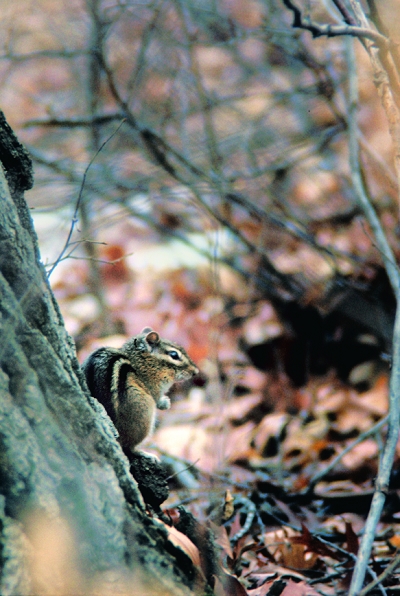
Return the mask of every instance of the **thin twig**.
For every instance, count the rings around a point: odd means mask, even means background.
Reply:
[[[58,264],[63,258],[66,252],[70,245],[70,241],[74,231],[76,225],[78,221],[78,214],[81,201],[86,180],[87,175],[90,168],[93,163],[106,144],[112,139],[126,120],[122,120],[114,132],[103,142],[90,161],[85,169],[80,188],[79,194],[76,203],[74,213],[72,218],[69,232],[66,241],[62,250],[60,254],[49,271],[47,277],[49,278],[52,273]]]
[[[167,477],[166,480],[169,481],[174,478],[186,471],[193,469],[200,460],[200,458],[199,458],[193,462],[187,465],[188,466],[184,468]]]
[[[23,128],[27,128],[39,126],[48,127],[71,128],[77,128],[107,124],[116,120],[119,121],[124,118],[123,113],[118,112],[110,114],[96,115],[92,117],[88,117],[82,118],[78,117],[74,118],[56,118],[40,119],[28,120],[23,124]]]
[[[84,49],[70,50],[65,49],[63,50],[42,50],[34,51],[24,54],[9,52],[0,55],[0,61],[11,60],[14,62],[19,62],[38,59],[45,58],[56,58],[67,59],[71,58],[80,57],[88,54],[88,50]]]
[[[334,3],[336,7],[342,15],[345,21],[348,25],[356,26],[358,24],[357,23],[354,17],[347,8],[342,0],[333,0],[333,4]]]
[[[359,444],[379,431],[388,421],[388,415],[387,415],[371,428],[361,433],[357,439],[352,442],[336,456],[333,460],[311,479],[307,488],[307,493],[312,491],[317,483],[329,473],[339,462],[342,458]]]
[[[188,49],[189,72],[192,73],[200,107],[200,111],[203,121],[204,130],[209,157],[209,163],[212,170],[219,173],[223,163],[223,159],[219,151],[216,132],[214,122],[213,113],[209,108],[208,99],[208,95],[205,88],[201,71],[198,59],[198,54],[192,41],[195,37],[195,29],[189,17],[187,3],[181,0],[177,0],[176,5],[182,21],[182,28],[184,32]]]

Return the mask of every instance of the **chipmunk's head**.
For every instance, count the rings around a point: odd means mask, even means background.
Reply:
[[[200,371],[182,347],[168,340],[162,339],[157,332],[149,327],[145,327],[140,334],[125,344],[125,349],[130,352],[134,351],[138,354],[142,353],[144,357],[148,358],[147,354],[152,355],[152,360],[160,366],[164,365],[168,369],[173,369],[175,374],[174,376],[176,381],[189,379]]]

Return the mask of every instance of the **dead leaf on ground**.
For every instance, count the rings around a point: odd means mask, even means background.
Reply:
[[[200,554],[198,549],[193,543],[186,535],[179,531],[173,526],[169,526],[157,518],[153,518],[155,523],[160,524],[164,526],[168,533],[168,538],[173,545],[181,549],[192,561],[194,566],[201,572],[201,567]]]

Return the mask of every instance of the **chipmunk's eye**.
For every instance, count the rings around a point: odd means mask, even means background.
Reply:
[[[167,353],[171,356],[172,359],[177,360],[181,360],[180,355],[177,351],[173,350],[172,350]]]

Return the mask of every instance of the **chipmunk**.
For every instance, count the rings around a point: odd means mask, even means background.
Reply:
[[[164,394],[176,381],[185,380],[197,374],[199,370],[183,348],[168,340],[161,339],[158,333],[147,326],[140,334],[131,338],[119,349],[104,347],[97,350],[88,357],[82,366],[90,392],[104,407],[117,429],[121,445],[124,450],[132,451],[154,430],[156,408],[161,410],[170,408],[170,398]]]

